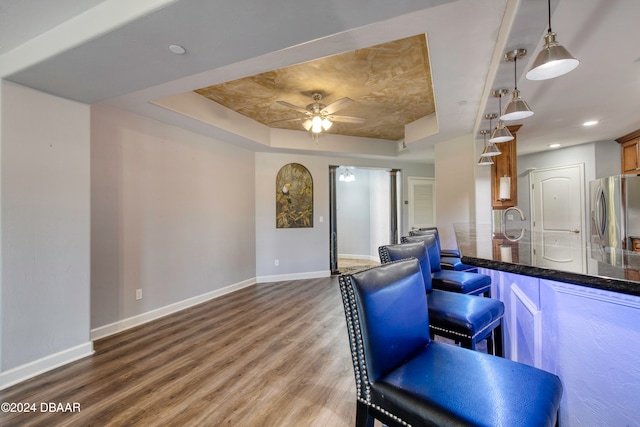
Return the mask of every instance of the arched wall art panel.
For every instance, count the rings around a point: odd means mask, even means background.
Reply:
[[[305,166],[297,163],[289,163],[281,168],[278,172],[276,178],[276,228],[306,228],[313,227],[313,180],[311,174]]]

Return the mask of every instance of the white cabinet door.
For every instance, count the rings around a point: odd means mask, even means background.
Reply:
[[[409,212],[408,217],[409,223],[408,225],[410,230],[425,227],[434,227],[436,222],[435,213],[435,180],[431,178],[408,177],[408,196]]]
[[[492,297],[502,301],[505,306],[505,312],[503,320],[503,345],[505,358],[541,368],[542,364],[542,313],[540,309],[539,290],[539,279],[532,277],[486,269],[479,269],[480,273],[489,275],[492,279]]]
[[[532,183],[531,193],[533,233],[533,257],[534,265],[544,267],[559,269],[566,271],[585,272],[585,257],[582,249],[584,245],[584,187],[583,168],[581,164],[558,168],[551,168],[532,172]]]

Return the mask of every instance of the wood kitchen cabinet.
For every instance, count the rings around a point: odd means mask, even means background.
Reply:
[[[517,163],[516,142],[517,138],[516,133],[522,125],[506,126],[515,138],[513,140],[501,143],[496,143],[497,148],[503,153],[493,157],[494,164],[491,165],[491,187],[492,209],[504,209],[518,205],[517,204]],[[510,177],[510,198],[505,200],[499,198],[500,184],[500,178],[506,176]]]
[[[616,140],[617,142],[621,144],[621,174],[640,174],[640,129]]]

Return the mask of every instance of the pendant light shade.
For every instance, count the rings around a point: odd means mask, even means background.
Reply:
[[[481,156],[477,164],[480,165],[490,165],[494,164],[494,162],[491,157],[483,157]]]
[[[481,155],[481,157],[490,157],[497,156],[501,154],[502,154],[495,144],[491,143],[488,143],[483,151]]]
[[[508,121],[513,120],[520,120],[532,116],[534,113],[528,105],[525,100],[521,98],[519,90],[517,88],[517,59],[525,56],[527,52],[526,49],[518,49],[505,53],[505,60],[508,62],[514,61],[514,88],[510,102],[506,105],[500,116],[500,119]]]
[[[544,38],[544,44],[542,49],[538,54],[530,69],[526,74],[527,80],[544,80],[554,78],[565,74],[573,70],[579,65],[579,61],[569,53],[570,52],[556,41],[556,33],[551,31],[551,21],[550,0],[548,0],[548,31]]]
[[[545,40],[543,48],[539,53],[534,62],[531,69],[526,74],[527,80],[544,80],[554,78],[565,74],[573,70],[579,65],[579,61],[570,54],[566,48],[565,48],[556,41],[556,33],[550,32],[544,36]]]
[[[498,156],[503,153],[491,142],[484,147],[484,149],[480,155],[480,157],[489,157]]]
[[[507,142],[513,140],[514,138],[510,131],[506,128],[501,120],[498,123],[498,126],[494,130],[489,141],[493,143],[498,143]]]
[[[514,139],[514,138],[510,131],[504,125],[503,121],[499,119],[498,124],[492,133],[490,139],[489,137],[489,142],[496,143],[500,143],[510,141]],[[502,109],[501,104],[501,97],[509,92],[505,89],[500,90],[496,90],[492,92],[494,97],[499,97],[499,111],[503,110]]]
[[[480,157],[490,157],[497,156],[503,153],[496,147],[496,145],[491,142],[487,143],[486,140],[486,135],[491,131],[489,130],[481,130],[480,132],[483,134],[485,142],[485,147],[482,153],[481,153]]]
[[[515,89],[512,93],[512,97],[508,104],[505,107],[500,117],[501,120],[518,120],[522,119],[527,118],[533,115],[534,113],[524,99],[521,98],[519,90]]]

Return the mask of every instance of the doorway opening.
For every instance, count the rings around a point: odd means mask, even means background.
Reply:
[[[379,168],[369,168],[349,166],[330,166],[330,189],[334,189],[330,197],[330,237],[331,270],[333,274],[355,271],[379,264],[378,247],[397,241],[398,219],[398,205],[399,171]]]

